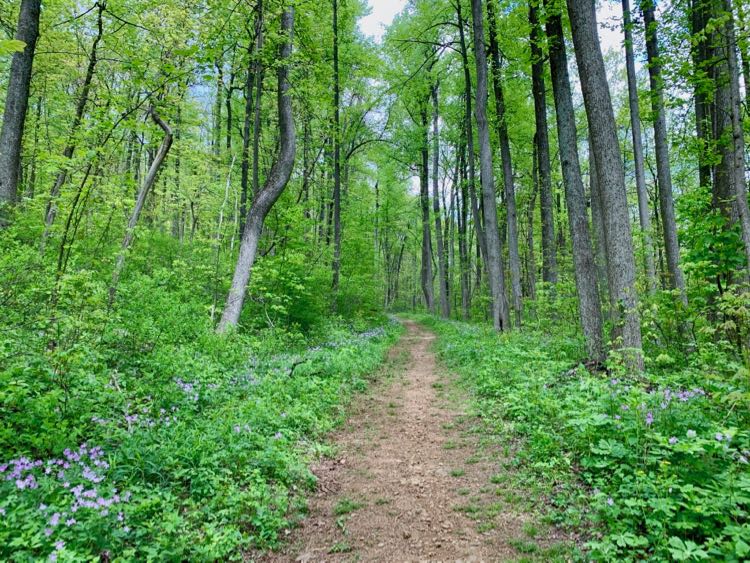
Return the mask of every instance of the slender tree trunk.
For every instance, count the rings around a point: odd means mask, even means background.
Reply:
[[[705,69],[708,53],[705,39],[696,43],[692,49],[693,82],[695,106],[696,133],[698,144],[698,160],[699,186],[706,189],[712,185],[712,168],[708,154],[708,147],[710,135],[710,109],[705,92],[701,75]],[[701,35],[705,29],[706,21],[705,0],[691,0],[691,31],[694,37]]]
[[[534,136],[532,151],[532,191],[527,210],[527,221],[528,225],[527,234],[527,272],[528,296],[532,301],[536,299],[537,270],[534,234],[534,221],[536,205],[536,199],[539,186],[537,149],[536,136]]]
[[[290,59],[292,51],[292,39],[294,19],[294,8],[286,7],[281,19],[281,32],[286,36],[280,50],[278,71],[278,104],[280,139],[279,157],[272,167],[262,188],[250,207],[232,283],[217,331],[223,333],[238,324],[244,302],[246,289],[254,262],[265,218],[282,193],[288,182],[293,170],[296,150],[296,137],[288,77]]]
[[[440,307],[441,317],[450,318],[450,308],[448,296],[448,281],[446,259],[442,229],[439,195],[439,116],[438,85],[433,84],[431,88],[431,96],[433,104],[432,126],[433,130],[432,183],[433,212],[435,225],[438,260],[438,272]]]
[[[625,186],[624,172],[613,109],[598,35],[594,0],[567,0],[578,66],[601,193],[606,234],[610,299],[616,305],[613,309],[616,329],[613,340],[618,344],[621,336],[621,346],[627,350],[627,364],[634,370],[643,370],[641,330],[635,283],[635,265]]]
[[[428,176],[429,164],[428,148],[429,144],[428,133],[429,127],[425,100],[420,109],[422,136],[420,174],[420,201],[422,216],[422,250],[421,273],[421,284],[426,307],[430,313],[435,313],[432,265],[432,251],[429,204],[429,180]]]
[[[481,0],[472,0],[472,8],[474,39],[474,49],[477,78],[475,111],[480,152],[480,177],[482,192],[485,232],[487,251],[486,259],[493,309],[493,325],[496,330],[510,330],[509,317],[505,294],[504,272],[497,218],[497,206],[494,183],[493,163],[487,115],[488,86],[487,77],[488,71],[484,40],[484,26]]]
[[[546,92],[544,77],[544,60],[541,46],[542,38],[542,33],[538,18],[538,11],[535,4],[536,0],[530,0],[529,7],[529,19],[531,26],[531,38],[532,84],[534,102],[538,149],[542,230],[543,280],[554,285],[557,281],[557,270],[556,245],[554,229],[553,204],[547,123]]]
[[[222,139],[222,128],[223,122],[222,115],[223,103],[224,81],[223,68],[224,64],[223,57],[215,60],[214,64],[217,74],[215,99],[213,113],[213,140],[212,138],[213,152],[217,165],[218,163],[221,151]]]
[[[517,327],[521,327],[522,310],[521,265],[518,240],[518,224],[513,171],[504,95],[502,84],[501,70],[497,32],[495,0],[489,0],[487,3],[489,42],[492,67],[493,86],[497,118],[496,127],[499,141],[503,174],[503,181],[506,210],[509,262],[510,270],[512,306],[514,311],[515,323]]]
[[[589,358],[599,361],[604,360],[603,331],[603,322],[596,273],[596,268],[587,215],[584,185],[582,181],[577,144],[577,134],[561,17],[559,13],[549,13],[546,26],[549,43],[549,54],[556,110],[560,155],[573,251],[574,267],[578,299],[579,315],[586,343],[586,349]],[[553,8],[549,0],[545,0],[545,4],[550,12]]]
[[[257,196],[260,189],[260,178],[259,174],[260,156],[260,139],[262,126],[261,121],[264,70],[263,66],[262,53],[264,44],[263,21],[264,16],[262,0],[258,0],[257,8],[259,21],[255,30],[256,36],[256,45],[255,49],[256,53],[254,64],[253,74],[255,79],[255,90],[253,129],[252,183],[253,197]]]
[[[340,279],[341,250],[341,140],[340,105],[339,43],[338,30],[338,0],[332,0],[333,4],[333,52],[334,90],[333,94],[334,116],[333,149],[333,178],[334,182],[333,195],[334,250],[332,266],[333,307],[336,308]]]
[[[13,54],[6,96],[2,129],[0,133],[0,228],[4,223],[2,207],[13,204],[16,199],[21,151],[24,127],[28,104],[32,67],[36,44],[39,33],[39,20],[41,0],[22,0],[15,39],[25,43],[24,50]]]
[[[63,151],[64,165],[58,172],[53,186],[50,192],[50,197],[46,207],[45,218],[45,227],[42,237],[40,250],[43,254],[51,227],[56,217],[57,211],[56,201],[67,178],[69,164],[75,151],[78,131],[82,123],[84,111],[87,104],[98,58],[97,48],[103,36],[103,13],[107,3],[102,1],[98,3],[97,34],[92,43],[86,74],[79,94],[73,121],[71,125],[68,143]]]
[[[653,293],[656,289],[656,272],[654,260],[654,251],[648,194],[646,187],[644,159],[639,102],[633,45],[631,12],[628,0],[622,0],[623,18],[623,28],[625,39],[625,46],[631,129],[633,144],[633,152],[641,234],[644,251],[646,278],[649,293]]]
[[[468,206],[468,198],[466,164],[466,145],[463,138],[459,145],[459,176],[460,198],[460,208],[458,214],[458,239],[461,295],[462,314],[464,320],[469,320],[470,316],[470,263],[469,248],[467,238]]]
[[[687,305],[684,278],[679,264],[680,258],[679,244],[673,198],[671,172],[669,158],[669,145],[663,95],[663,80],[661,76],[657,30],[653,0],[642,0],[651,92],[651,97],[658,182],[658,190],[668,274],[668,288],[679,290],[682,302]]]
[[[467,45],[465,37],[464,26],[465,21],[462,14],[461,2],[456,3],[459,30],[460,47],[464,77],[464,96],[467,151],[468,173],[468,189],[473,221],[477,235],[477,244],[486,263],[487,248],[485,234],[480,215],[476,194],[476,182],[475,159],[473,124],[472,91],[471,73],[469,65]],[[478,261],[478,267],[482,261]]]
[[[164,138],[153,160],[138,194],[135,205],[128,223],[119,254],[118,254],[109,289],[109,306],[113,305],[121,274],[124,268],[126,256],[134,237],[135,229],[149,193],[155,182],[158,172],[172,145],[173,139],[172,131],[166,122],[165,123],[152,107],[150,113],[153,120],[164,132]]]

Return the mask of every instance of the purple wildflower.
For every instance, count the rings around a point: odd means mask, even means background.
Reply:
[[[654,421],[654,417],[652,412],[650,411],[646,414],[645,421],[645,422],[647,426],[651,426],[652,425]]]
[[[724,438],[723,434],[719,432],[718,431],[715,435],[715,439],[718,441],[722,441]]]
[[[673,436],[669,438],[669,444],[673,445],[677,443],[678,442],[678,438],[674,436]]]
[[[694,438],[698,435],[697,434],[694,430],[690,429],[689,429],[686,434],[688,438]]]
[[[70,527],[76,524],[78,522],[73,518],[69,518],[71,519],[67,519],[65,523],[66,525],[66,526]]]
[[[58,551],[62,550],[65,546],[65,542],[63,540],[59,540],[53,545],[55,545],[55,549]]]
[[[612,506],[614,505],[614,501],[611,496],[607,500],[607,504],[608,506]]]

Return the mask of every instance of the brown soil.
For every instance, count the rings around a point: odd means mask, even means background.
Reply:
[[[405,370],[394,379],[380,382],[372,392],[358,401],[346,426],[332,437],[337,449],[336,459],[326,459],[313,467],[319,486],[309,503],[309,514],[291,534],[283,551],[262,555],[261,561],[333,562],[338,561],[507,561],[530,555],[547,560],[541,551],[560,537],[555,530],[543,529],[522,503],[523,495],[512,487],[509,474],[502,467],[503,457],[491,440],[482,440],[480,420],[465,413],[467,402],[452,376],[439,370],[430,346],[435,337],[417,324],[406,321],[407,333],[391,352],[389,363],[405,362]]]

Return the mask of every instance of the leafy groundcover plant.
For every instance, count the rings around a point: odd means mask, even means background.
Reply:
[[[318,439],[340,420],[347,398],[366,385],[366,376],[380,364],[401,326],[388,322],[368,330],[367,323],[319,326],[314,339],[279,330],[220,338],[207,331],[195,341],[135,354],[117,370],[83,373],[87,362],[77,361],[80,370],[70,382],[34,370],[34,366],[3,370],[0,478],[0,559],[13,561],[164,560],[221,560],[240,556],[242,548],[274,545],[291,509],[302,502],[301,493],[315,481],[306,465]],[[117,339],[125,342],[129,336],[124,329]],[[66,431],[45,433],[57,426]],[[89,367],[99,364],[89,357]]]
[[[515,458],[520,473],[546,484],[546,495],[557,523],[589,527],[586,560],[707,560],[740,561],[750,558],[750,443],[747,376],[742,367],[726,360],[711,367],[704,365],[658,368],[653,361],[646,375],[628,377],[613,361],[609,373],[591,372],[575,363],[584,355],[579,337],[529,330],[499,336],[487,329],[462,323],[424,319],[439,335],[437,346],[444,363],[458,372],[474,394],[480,414],[509,437],[521,438]]]

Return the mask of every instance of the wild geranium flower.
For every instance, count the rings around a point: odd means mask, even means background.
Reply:
[[[57,512],[52,515],[52,516],[49,521],[50,526],[55,527],[59,524],[61,516],[62,515],[58,512]]]
[[[59,551],[65,548],[65,542],[62,540],[58,540],[54,545],[56,550]]]
[[[652,412],[650,410],[646,415],[645,422],[647,426],[651,426],[652,425],[654,421],[654,417]]]
[[[630,410],[629,409],[629,406],[625,404],[622,404],[621,406],[621,410],[626,411]]]
[[[715,439],[718,441],[722,441],[724,438],[723,434],[719,432],[718,431],[715,435]]]
[[[76,524],[78,522],[73,518],[69,518],[71,519],[67,519],[65,523],[66,525],[66,526],[70,527]]]
[[[673,436],[669,438],[669,444],[673,445],[677,443],[678,442],[678,438],[674,436]]]
[[[694,430],[690,429],[689,429],[686,434],[688,438],[694,438],[698,435],[697,434]]]
[[[283,436],[281,432],[276,432],[275,436],[274,434],[274,439],[276,440],[280,440]]]
[[[607,504],[608,506],[612,506],[614,505],[614,501],[612,497],[609,497],[607,500]]]
[[[46,528],[44,531],[45,536],[49,537],[50,536],[52,535],[53,531],[51,528]]]

